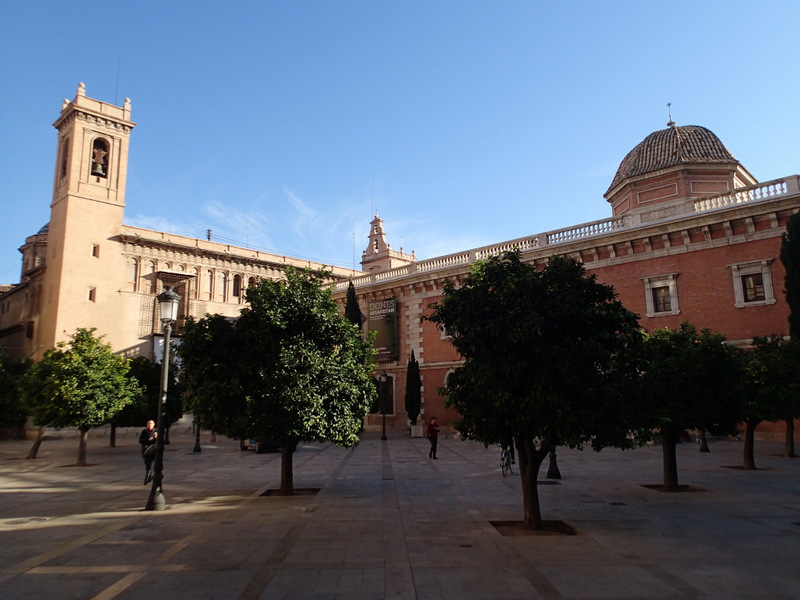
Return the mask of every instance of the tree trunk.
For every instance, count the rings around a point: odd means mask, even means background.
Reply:
[[[294,494],[293,479],[293,462],[294,440],[288,437],[283,439],[281,457],[281,478],[280,495],[291,496]]]
[[[112,423],[110,427],[109,446],[109,447],[114,448],[116,447],[116,425]]]
[[[543,529],[537,483],[538,474],[541,464],[549,452],[550,444],[543,445],[537,450],[532,440],[525,439],[516,444],[523,497],[523,504],[524,514],[523,523],[526,528],[537,530]]]
[[[77,466],[86,466],[86,454],[87,444],[89,432],[89,428],[80,428],[79,445],[78,458],[77,462]]]
[[[794,442],[794,418],[788,418],[784,421],[786,422],[784,446],[784,456],[788,458],[796,457]]]
[[[754,457],[754,436],[755,430],[761,420],[749,419],[746,423],[743,463],[743,470],[756,470],[756,467]]]
[[[663,464],[663,487],[665,491],[676,492],[679,490],[677,465],[676,448],[679,432],[679,428],[674,426],[669,426],[661,428],[662,440]]]
[[[37,437],[27,455],[26,459],[35,459],[42,442],[43,442],[45,437],[47,426],[40,426],[37,435]]]

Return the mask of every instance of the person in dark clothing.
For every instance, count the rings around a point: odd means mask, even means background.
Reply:
[[[431,417],[430,421],[427,427],[427,436],[430,442],[431,448],[430,447],[429,458],[432,459],[437,459],[436,453],[437,451],[439,427],[437,421],[436,417]]]
[[[155,449],[157,434],[155,427],[155,421],[149,420],[146,425],[146,428],[141,431],[139,439],[142,455],[144,461],[146,472],[144,483],[146,486],[152,479],[153,475],[152,468],[155,455]]]

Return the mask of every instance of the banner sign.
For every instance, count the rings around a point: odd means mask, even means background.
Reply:
[[[374,346],[377,351],[376,362],[388,362],[397,360],[399,354],[398,341],[398,326],[396,298],[375,301],[369,301],[368,328],[369,332],[377,330],[378,334],[374,342]]]

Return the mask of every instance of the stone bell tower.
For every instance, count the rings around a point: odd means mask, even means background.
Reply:
[[[414,252],[410,255],[404,252],[402,246],[399,252],[391,249],[391,245],[387,243],[382,219],[376,214],[370,225],[369,241],[367,247],[363,252],[361,262],[362,270],[369,272],[381,272],[412,263],[416,261],[416,256]]]
[[[130,121],[131,105],[127,97],[121,107],[86,97],[84,84],[80,83],[73,101],[64,100],[60,116],[53,125],[58,131],[58,145],[43,280],[43,304],[36,330],[37,358],[48,348],[70,336],[79,327],[98,327],[98,334],[103,334],[104,324],[113,322],[116,274],[124,272],[124,265],[115,240],[121,229],[123,220],[129,141],[130,133],[135,124]]]

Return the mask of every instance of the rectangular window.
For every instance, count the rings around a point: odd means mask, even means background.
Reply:
[[[88,296],[88,300],[91,302],[95,302],[96,300],[96,289],[94,288],[89,288]]]
[[[92,247],[92,256],[97,258],[99,255],[100,248],[98,244],[93,244]]]
[[[737,308],[756,305],[772,304],[776,302],[772,284],[770,267],[771,259],[728,265],[731,270],[735,304]]]
[[[34,322],[32,321],[28,321],[26,325],[26,338],[28,339],[32,339],[34,335]]]
[[[745,303],[749,302],[764,301],[765,299],[763,277],[761,273],[755,273],[753,274],[743,275],[742,279],[743,297]]]
[[[652,288],[654,313],[671,312],[671,300],[669,288],[668,286],[660,286]]]
[[[677,283],[677,273],[674,273],[660,276],[644,278],[643,281],[645,289],[646,317],[670,315],[676,315],[680,313],[678,302]]]

